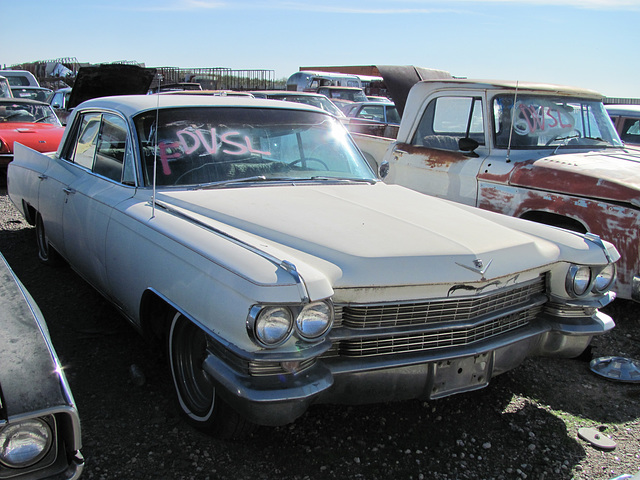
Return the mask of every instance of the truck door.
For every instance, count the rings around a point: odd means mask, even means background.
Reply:
[[[477,191],[477,176],[482,164],[489,152],[486,136],[487,120],[483,111],[483,98],[466,93],[435,97],[426,102],[421,118],[417,119],[408,143],[398,143],[391,155],[387,157],[389,164],[389,174],[384,180],[388,183],[396,183],[424,193],[470,205],[476,205]]]

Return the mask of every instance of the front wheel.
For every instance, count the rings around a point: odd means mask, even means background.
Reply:
[[[175,389],[180,410],[190,424],[203,431],[221,438],[237,438],[245,435],[253,429],[254,425],[242,417],[216,394],[216,389],[209,376],[203,369],[203,363],[207,354],[207,338],[205,332],[177,311],[171,318],[168,340],[168,355]]]

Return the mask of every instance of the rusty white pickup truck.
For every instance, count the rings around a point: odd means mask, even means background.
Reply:
[[[396,105],[402,113],[402,121],[396,139],[357,134],[352,135],[364,155],[387,183],[403,185],[423,193],[509,215],[585,233],[592,232],[614,243],[623,257],[618,265],[618,297],[640,301],[640,153],[624,147],[604,108],[601,95],[590,90],[542,84],[445,78],[411,82],[404,77],[404,86],[391,93]],[[390,88],[401,80],[385,75],[385,80]]]

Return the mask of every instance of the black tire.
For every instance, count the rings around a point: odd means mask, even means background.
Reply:
[[[253,430],[255,425],[243,418],[216,394],[216,388],[202,367],[203,362],[206,356],[206,334],[197,326],[177,311],[171,316],[167,344],[170,367],[178,404],[180,410],[190,424],[200,430],[220,438],[241,438]]]
[[[52,266],[57,266],[61,264],[61,258],[57,251],[50,245],[46,233],[42,217],[39,213],[37,213],[35,225],[36,227],[36,235],[38,254],[38,258],[43,263]]]

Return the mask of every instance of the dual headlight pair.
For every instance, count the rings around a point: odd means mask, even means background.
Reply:
[[[603,267],[599,266],[571,265],[567,273],[565,288],[571,297],[582,297],[590,293],[598,294],[602,294],[611,289],[616,279],[616,269],[615,264],[611,263]]]
[[[303,340],[311,342],[317,341],[328,332],[333,322],[334,313],[332,304],[328,301],[320,301],[302,305],[269,305],[265,306],[257,305],[250,310],[247,326],[251,336],[261,345],[265,347],[276,347],[283,344],[294,334]]]
[[[33,418],[8,424],[0,429],[0,464],[14,469],[31,467],[43,459],[51,449],[54,438],[52,423],[53,419],[37,418]]]

